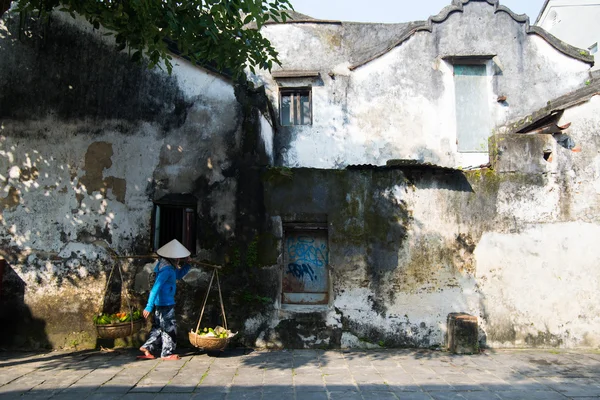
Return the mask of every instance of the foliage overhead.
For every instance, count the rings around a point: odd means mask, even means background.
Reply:
[[[163,61],[170,74],[172,67],[169,44],[175,44],[180,55],[195,63],[210,66],[221,71],[229,71],[236,77],[243,76],[246,66],[254,73],[256,68],[271,70],[273,63],[279,63],[276,52],[269,41],[258,31],[267,21],[284,22],[290,17],[287,11],[293,10],[290,0],[18,0],[17,11],[38,12],[43,16],[55,9],[70,13],[74,18],[77,13],[83,16],[97,29],[102,25],[107,31],[106,35],[114,35],[119,49],[129,48],[133,60],[140,61],[145,54],[152,67]]]

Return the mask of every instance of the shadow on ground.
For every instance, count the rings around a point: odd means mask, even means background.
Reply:
[[[180,351],[182,359],[178,361],[149,360],[135,361],[136,352],[128,348],[110,352],[84,351],[69,353],[0,353],[0,399],[26,396],[30,399],[171,399],[324,399],[545,399],[600,398],[600,355],[596,352],[555,352],[534,350],[520,351],[491,351],[471,356],[453,355],[445,352],[424,350],[392,350],[358,351],[318,350],[256,351],[246,349],[230,349],[213,355],[186,349]]]

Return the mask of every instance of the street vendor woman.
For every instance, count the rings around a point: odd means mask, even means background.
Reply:
[[[160,257],[155,267],[156,278],[143,313],[144,318],[148,318],[153,311],[152,327],[147,340],[140,349],[144,354],[136,358],[141,359],[152,359],[156,357],[151,353],[156,353],[160,350],[161,358],[165,360],[176,360],[180,357],[174,353],[176,346],[176,336],[177,330],[176,326],[175,305],[176,279],[182,279],[189,271],[190,252],[178,241],[174,239],[157,250],[157,253]]]

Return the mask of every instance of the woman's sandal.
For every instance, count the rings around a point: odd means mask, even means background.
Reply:
[[[161,357],[162,360],[178,360],[181,358],[176,354],[172,354],[170,355],[165,357]]]
[[[138,356],[135,358],[140,359],[155,359],[155,355],[154,357],[146,348],[142,347],[141,346],[139,350],[145,354],[143,355]]]
[[[151,355],[153,354],[150,354],[146,355],[140,355],[135,358],[139,359],[155,359],[155,356]]]

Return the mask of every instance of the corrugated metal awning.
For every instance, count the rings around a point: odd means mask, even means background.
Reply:
[[[347,170],[364,170],[371,169],[375,170],[404,169],[429,169],[433,170],[456,171],[463,171],[460,169],[451,167],[447,167],[427,162],[422,162],[418,160],[410,159],[392,159],[387,161],[385,166],[381,165],[365,164],[357,164],[345,166]]]

